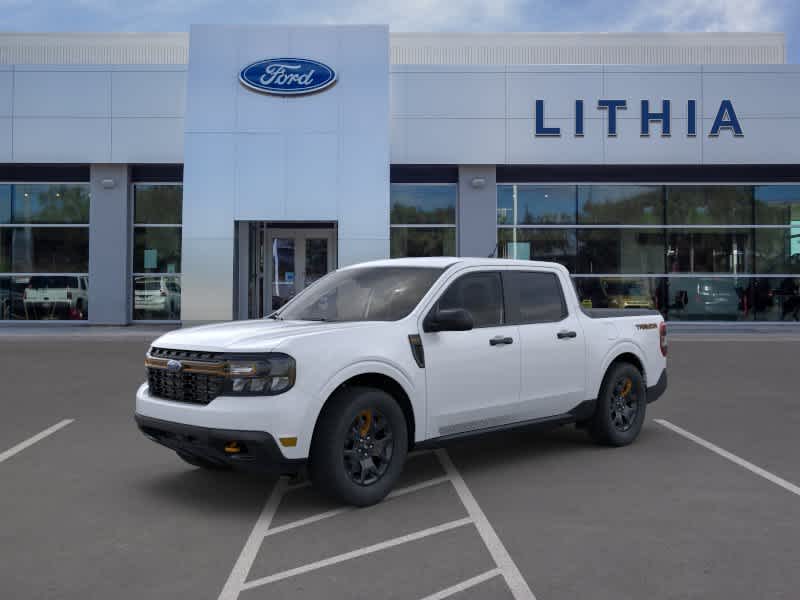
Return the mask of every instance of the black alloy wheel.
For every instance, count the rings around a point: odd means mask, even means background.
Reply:
[[[627,374],[617,380],[613,389],[613,393],[609,409],[611,421],[616,429],[621,432],[629,431],[635,422],[638,411],[639,401],[638,395],[634,389],[632,380]]]
[[[351,481],[362,486],[372,485],[384,475],[390,464],[394,449],[394,437],[390,423],[382,413],[375,409],[369,408],[360,412],[351,424],[344,445],[343,456],[346,472]]]
[[[588,422],[590,435],[599,443],[611,446],[623,446],[632,443],[638,436],[644,423],[647,400],[643,374],[636,366],[628,362],[618,362],[609,367],[599,393],[594,415]]]

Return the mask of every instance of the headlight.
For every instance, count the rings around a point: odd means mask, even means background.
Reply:
[[[288,390],[294,385],[296,371],[294,359],[286,354],[274,353],[251,359],[232,359],[228,361],[228,375],[225,394],[250,396],[273,395],[279,394]]]

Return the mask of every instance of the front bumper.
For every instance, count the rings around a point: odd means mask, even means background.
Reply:
[[[302,459],[288,459],[284,457],[275,439],[267,432],[216,429],[189,425],[162,420],[135,414],[135,420],[139,428],[146,437],[168,448],[210,461],[220,465],[226,465],[239,470],[272,474],[294,474],[302,469],[306,461]],[[243,450],[237,454],[225,453],[224,447],[235,440]]]
[[[656,384],[647,388],[646,392],[646,396],[648,404],[654,402],[663,395],[667,388],[667,370],[664,369]]]

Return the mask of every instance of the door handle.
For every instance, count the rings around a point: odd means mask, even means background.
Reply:
[[[504,336],[497,336],[490,339],[489,342],[491,346],[503,345],[512,344],[513,342],[513,338]]]
[[[574,331],[570,331],[562,330],[557,333],[557,338],[559,339],[563,339],[576,338],[578,334]]]

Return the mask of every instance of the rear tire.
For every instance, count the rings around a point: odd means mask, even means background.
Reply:
[[[368,506],[379,502],[391,491],[401,474],[408,450],[408,436],[407,425],[403,411],[392,396],[380,389],[353,386],[342,391],[326,405],[319,419],[312,442],[309,469],[311,480],[318,490],[337,501],[357,506]]]
[[[208,470],[215,470],[219,471],[230,470],[228,466],[210,461],[181,451],[176,451],[176,454],[185,462],[193,466]]]
[[[638,437],[644,421],[647,401],[643,377],[640,371],[629,362],[621,362],[612,366],[606,374],[599,395],[595,412],[589,424],[590,435],[598,443],[611,446],[624,446],[630,444]]]

